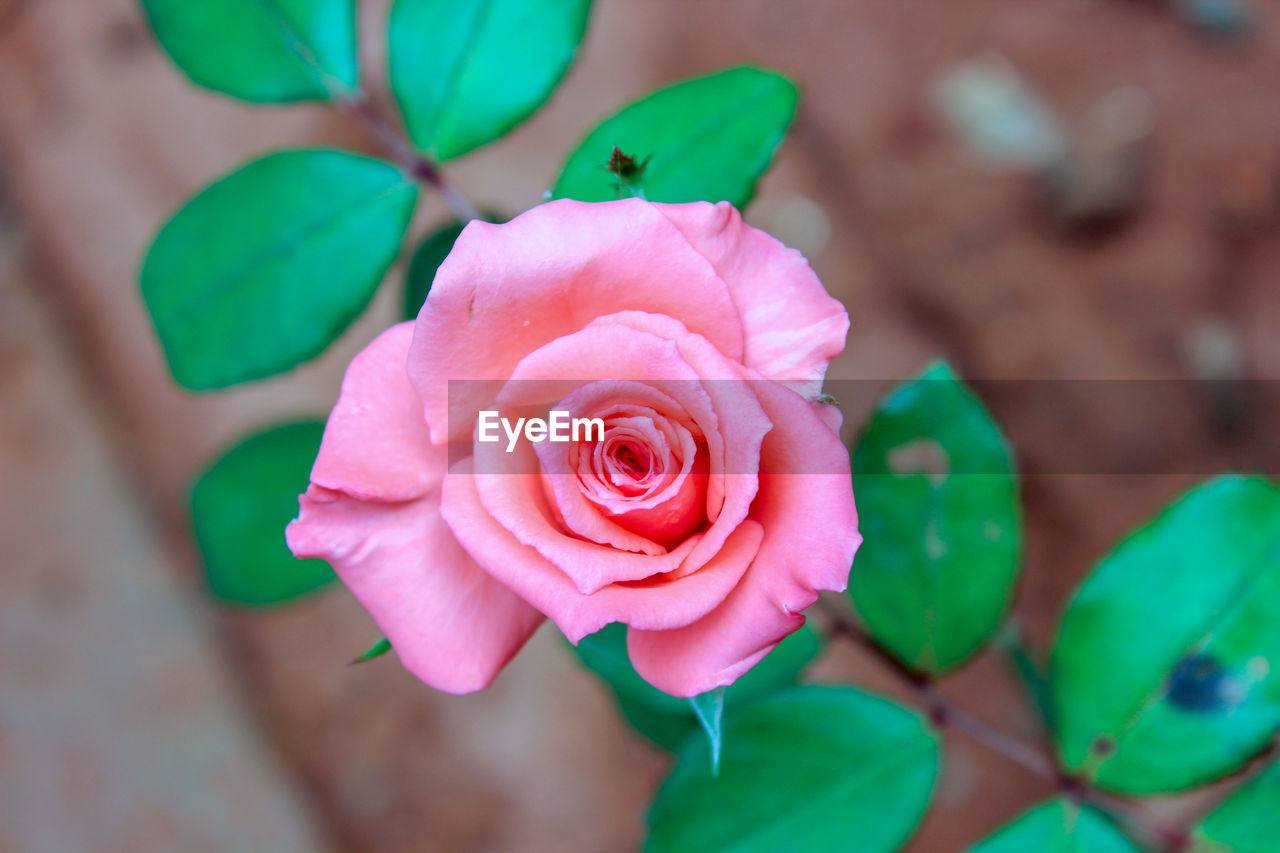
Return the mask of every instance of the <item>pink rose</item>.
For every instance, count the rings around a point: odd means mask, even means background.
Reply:
[[[288,542],[295,556],[327,559],[378,623],[407,667],[429,685],[455,694],[484,688],[546,616],[574,643],[612,622],[626,623],[631,661],[643,678],[672,695],[689,696],[731,683],[805,622],[802,612],[822,590],[843,590],[860,539],[838,410],[817,400],[826,366],[844,347],[848,314],[823,288],[801,255],[744,223],[729,204],[660,205],[634,199],[606,203],[550,202],[501,225],[470,223],[440,269],[418,320],[390,328],[355,358],[347,372]],[[573,441],[481,440],[480,411],[544,411],[549,408],[600,419],[605,432]]]

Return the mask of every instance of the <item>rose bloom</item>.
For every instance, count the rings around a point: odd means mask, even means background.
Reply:
[[[691,696],[734,682],[801,625],[819,590],[843,590],[860,539],[838,409],[818,400],[826,366],[843,348],[849,323],[844,308],[828,295],[802,256],[743,221],[728,203],[657,204],[630,199],[605,203],[550,201],[502,225],[471,222],[441,266],[417,321],[391,327],[359,354],[349,366],[288,542],[295,556],[326,559],[371,614],[408,669],[434,688],[461,694],[486,687],[546,617],[573,643],[615,621],[627,624],[629,658],[641,676],[670,695]],[[481,410],[528,413],[534,405],[603,420],[605,433],[574,442],[528,441],[478,441]]]

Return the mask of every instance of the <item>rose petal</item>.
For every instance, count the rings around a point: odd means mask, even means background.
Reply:
[[[825,402],[817,402],[813,404],[814,410],[821,420],[830,428],[833,433],[839,435],[843,424],[843,413],[839,406],[833,403]]]
[[[704,453],[694,456],[688,468],[682,470],[663,492],[664,500],[651,506],[638,506],[613,515],[613,519],[626,529],[669,547],[675,547],[706,522],[705,510],[708,473],[708,463]]]
[[[445,472],[445,459],[432,448],[419,400],[406,374],[406,362],[413,331],[412,323],[405,322],[387,329],[354,358],[345,374],[339,398],[328,419],[319,453],[311,474],[312,483],[365,498],[394,501],[418,497],[437,487]]]
[[[703,431],[708,446],[711,477],[708,484],[708,517],[718,523],[722,513],[728,512],[727,523],[732,524],[745,517],[751,500],[755,494],[760,442],[771,426],[754,394],[753,381],[744,381],[742,366],[726,359],[705,338],[691,333],[678,321],[670,317],[634,311],[626,311],[597,319],[592,325],[606,328],[620,325],[675,341],[680,355],[697,373],[702,390],[711,402],[718,429]],[[714,547],[710,542],[703,547]]]
[[[761,230],[746,225],[737,210],[725,201],[716,205],[702,202],[686,204],[656,204],[699,253],[708,259],[729,288],[740,315],[745,334],[745,364],[770,379],[784,381],[808,399],[817,397],[828,363],[844,349],[849,322],[845,308],[826,291],[802,255]]]
[[[611,583],[640,580],[678,568],[697,545],[697,535],[690,537],[673,549],[654,554],[624,551],[571,535],[559,526],[563,518],[549,502],[542,485],[541,469],[531,443],[521,441],[509,453],[493,444],[476,444],[476,455],[469,460],[469,473],[485,512],[489,514],[520,543],[531,547],[552,564],[583,594],[589,594]],[[452,472],[445,479],[446,484],[455,476]]]
[[[405,666],[429,685],[455,694],[486,687],[544,618],[537,611],[484,572],[463,551],[439,515],[439,485],[445,473],[447,450],[431,445],[419,399],[406,375],[406,359],[412,336],[412,323],[402,323],[384,332],[357,355],[348,368],[337,404],[330,415],[307,493],[300,498],[301,516],[286,529],[288,544],[297,557],[318,557],[330,563],[391,641]]]
[[[573,581],[579,591],[587,594],[609,583],[639,580],[678,569],[682,575],[694,572],[715,555],[733,529],[744,519],[755,492],[760,441],[771,425],[736,365],[723,357],[706,339],[689,333],[669,319],[663,328],[682,335],[678,341],[606,319],[545,345],[522,360],[499,396],[499,401],[526,404],[542,395],[540,383],[577,373],[589,382],[598,378],[645,381],[676,400],[691,417],[706,439],[711,466],[706,499],[710,528],[682,542],[668,554],[650,556],[618,551],[566,534],[536,479],[539,465],[529,442],[518,442],[511,453],[497,443],[474,443],[476,487],[485,508],[522,544],[533,546]],[[653,315],[631,312],[637,322]],[[713,505],[713,491],[721,496],[721,504]],[[728,464],[734,465],[733,473],[725,473]]]
[[[555,338],[577,331],[598,316],[630,308],[679,317],[691,330],[707,337],[728,357],[740,360],[743,350],[741,320],[726,287],[708,262],[655,206],[638,199],[592,204],[563,199],[540,205],[500,226],[473,220],[462,233],[438,273],[416,324],[408,374],[424,401],[427,420],[435,442],[469,435],[475,414],[485,403],[481,382],[456,388],[451,400],[449,379],[505,380],[522,357]]]
[[[405,667],[426,683],[439,690],[459,694],[486,688],[542,621],[543,615],[485,572],[463,550],[441,518],[437,494],[402,503],[373,503],[314,485],[301,497],[301,516],[286,529],[289,546],[297,557],[318,557],[329,562],[386,635]]]
[[[544,485],[550,493],[549,499],[568,530],[592,541],[627,551],[636,551],[653,555],[665,553],[669,548],[617,524],[607,512],[613,505],[608,497],[596,493],[587,480],[593,476],[592,456],[599,445],[543,443],[534,446],[542,468]],[[647,415],[649,428],[656,434],[664,436],[668,445],[679,443],[681,453],[691,469],[696,451],[686,425],[690,423],[688,413],[671,397],[644,383],[611,380],[584,384],[564,398],[556,407],[569,412],[571,417],[590,417],[615,418],[625,412],[636,416]],[[664,498],[664,493],[630,503],[639,507],[654,506]],[[678,489],[678,471],[668,473],[659,485],[674,484]],[[614,398],[631,402],[611,404]]]
[[[473,472],[473,459],[457,462],[444,480],[441,513],[461,544],[481,566],[553,620],[572,643],[616,621],[654,630],[665,630],[686,625],[700,618],[724,601],[751,562],[763,534],[760,524],[746,520],[730,535],[714,557],[693,574],[676,581],[662,576],[650,582],[608,584],[591,594],[582,594],[562,571],[532,547],[521,543],[497,522],[481,502]]]
[[[637,671],[650,683],[673,696],[692,696],[733,682],[767,654],[780,641],[805,623],[801,611],[815,602],[819,590],[844,590],[860,537],[852,492],[848,450],[806,400],[781,385],[758,381],[757,394],[775,428],[764,440],[761,459],[760,489],[750,514],[766,531],[759,552],[744,577],[719,607],[693,624],[677,630],[657,631],[633,628],[628,634],[629,655]]]

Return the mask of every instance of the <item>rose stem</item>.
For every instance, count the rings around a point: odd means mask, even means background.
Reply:
[[[385,153],[405,168],[414,179],[437,190],[455,217],[462,222],[483,218],[477,209],[461,191],[447,181],[437,164],[418,154],[387,119],[380,114],[367,94],[362,92],[356,92],[348,95],[336,97],[333,102],[341,111],[358,119],[366,128]]]

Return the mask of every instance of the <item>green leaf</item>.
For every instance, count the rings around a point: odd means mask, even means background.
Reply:
[[[687,701],[664,693],[646,682],[631,666],[626,647],[626,625],[612,623],[596,633],[583,638],[574,649],[579,660],[609,685],[624,715],[635,729],[661,747],[674,750],[697,725]]]
[[[1062,800],[1054,800],[1034,808],[970,849],[972,853],[1027,853],[1032,850],[1047,853],[1140,853],[1139,849],[1117,828],[1106,818],[1094,810]]]
[[[883,853],[897,849],[911,835],[928,806],[938,774],[939,739],[916,713],[892,702],[849,687],[800,686],[768,696],[726,714],[719,778],[712,776],[708,742],[700,737],[687,740],[673,771],[661,787],[649,814],[648,851],[723,851],[772,853],[779,850]]]
[[[355,90],[358,81],[355,0],[140,0],[158,41],[176,64],[196,84],[251,102],[278,103],[323,99]]]
[[[307,488],[311,467],[317,455],[324,427],[322,422],[306,421],[279,426],[251,436],[231,449],[202,474],[193,487],[191,505],[194,534],[205,565],[209,586],[216,597],[232,603],[247,605],[269,605],[284,602],[321,588],[334,580],[334,573],[323,560],[296,560],[286,545],[284,528],[298,513],[298,495]]]
[[[405,279],[403,314],[405,320],[415,320],[429,292],[438,268],[451,251],[454,244],[464,228],[466,223],[452,222],[434,232],[422,241],[412,256]]]
[[[608,170],[614,147],[645,165],[639,182],[645,198],[658,202],[727,201],[742,209],[753,196],[757,180],[770,166],[775,150],[784,138],[795,111],[798,95],[795,85],[780,75],[747,66],[675,84],[629,105],[594,129],[570,156],[553,189],[553,196],[593,202],[620,198],[618,178]]]
[[[500,138],[531,114],[548,99],[570,65],[585,32],[591,0],[479,0],[462,4],[452,0],[395,0],[388,32],[391,85],[413,141],[437,161],[446,161]]]
[[[654,703],[640,702],[615,690],[615,697],[620,713],[633,729],[659,748],[672,752],[676,750],[690,737],[698,731],[699,726],[686,700],[677,700],[681,706],[671,710]]]
[[[574,650],[580,661],[609,685],[624,716],[637,731],[664,749],[675,750],[701,725],[689,700],[673,697],[648,684],[634,669],[630,663],[626,647],[626,626],[614,623],[582,639]],[[792,685],[803,670],[821,652],[822,640],[816,632],[806,626],[784,639],[767,657],[725,691],[725,701],[729,708],[741,706],[759,697]]]
[[[1280,530],[1280,488],[1263,478],[1230,476],[1215,479],[1190,491],[1106,556],[1079,589],[1063,617],[1052,658],[1050,678],[1061,758],[1066,768],[1107,788],[1136,794],[1186,789],[1232,772],[1267,743],[1280,725]]]
[[[1192,849],[1198,853],[1280,853],[1280,764],[1273,764],[1262,773],[1241,787],[1230,797],[1207,816],[1192,832]]]
[[[389,639],[382,638],[369,649],[356,658],[351,661],[349,665],[353,665],[367,662],[382,657],[392,650],[392,645]]]
[[[1018,576],[1022,538],[1018,485],[1008,444],[983,405],[945,363],[934,363],[918,377],[898,387],[883,401],[853,449],[854,489],[864,541],[851,572],[849,593],[859,614],[876,640],[912,669],[936,675],[958,666],[993,637],[1007,615]]]
[[[279,152],[253,162],[208,187],[190,201],[160,231],[140,272],[142,293],[176,381],[192,390],[211,390],[279,373],[320,354],[366,306],[396,256],[419,192],[396,167],[379,161],[331,149]]]
[[[689,701],[697,719],[707,737],[710,752],[712,776],[718,775],[720,756],[722,745],[722,725],[726,687],[721,687],[690,698]]]

